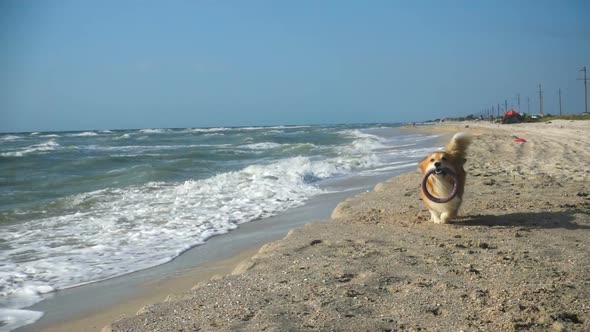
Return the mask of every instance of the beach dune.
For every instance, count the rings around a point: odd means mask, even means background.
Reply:
[[[523,330],[584,331],[590,330],[590,169],[590,122],[554,121],[548,124],[522,124],[507,126],[487,124],[458,123],[424,129],[452,133],[461,130],[475,135],[466,166],[468,174],[463,206],[458,220],[448,225],[432,225],[419,194],[420,175],[416,173],[405,174],[376,185],[375,190],[347,199],[334,210],[331,221],[315,223],[291,231],[284,239],[264,245],[252,258],[241,263],[231,274],[216,277],[181,294],[170,296],[168,302],[146,306],[134,316],[117,321],[105,327],[102,331],[213,331],[362,330],[519,331]],[[515,137],[525,138],[525,143],[514,142]]]

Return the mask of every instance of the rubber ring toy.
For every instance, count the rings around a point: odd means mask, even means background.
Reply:
[[[454,182],[453,188],[449,197],[443,198],[436,197],[431,194],[427,189],[427,181],[430,176],[435,173],[436,169],[432,169],[425,174],[422,183],[422,190],[427,198],[432,201],[436,203],[445,203],[450,201],[457,195],[458,187],[458,178],[455,172],[450,169],[445,167],[445,168],[440,169],[444,172],[449,175],[453,178]]]

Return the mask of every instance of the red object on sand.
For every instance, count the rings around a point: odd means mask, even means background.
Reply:
[[[526,142],[526,140],[522,138],[518,138],[514,140],[514,142],[518,142],[522,143]]]

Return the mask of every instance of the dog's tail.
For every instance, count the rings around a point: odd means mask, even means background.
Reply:
[[[472,135],[462,132],[457,132],[450,141],[445,148],[445,151],[450,154],[459,157],[465,158],[467,149],[470,144],[471,144],[472,140]]]

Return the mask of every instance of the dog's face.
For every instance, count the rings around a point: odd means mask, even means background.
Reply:
[[[435,170],[434,175],[445,175],[443,169],[448,168],[452,170],[453,172],[458,173],[461,168],[465,162],[465,159],[455,157],[443,151],[438,151],[430,154],[424,159],[419,163],[419,168],[423,175],[433,169]]]

